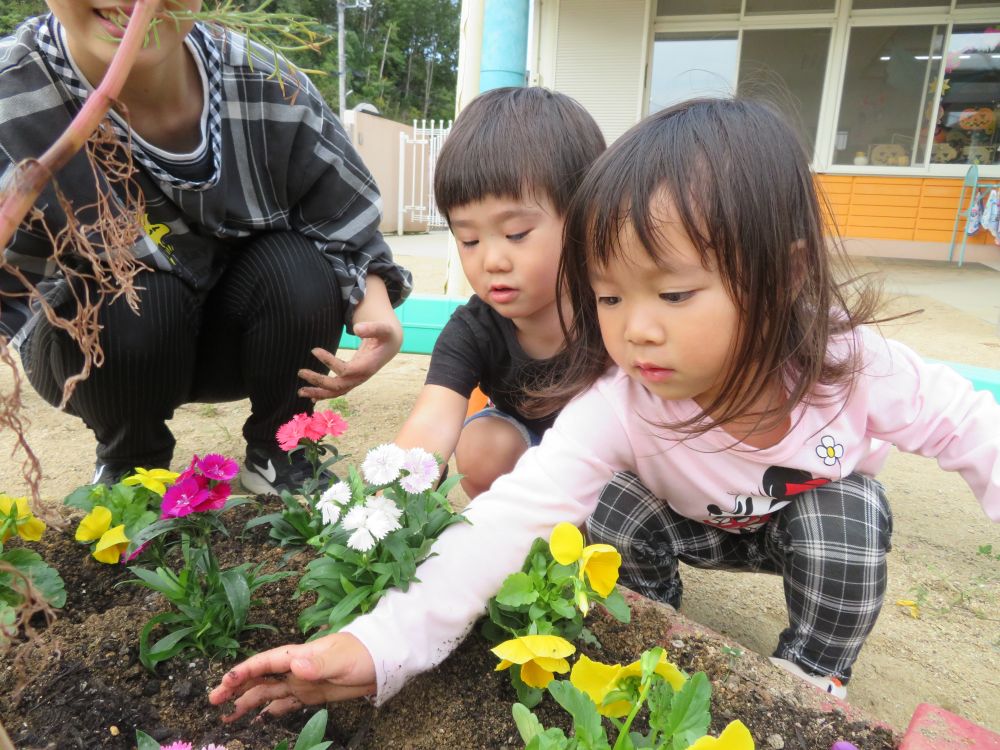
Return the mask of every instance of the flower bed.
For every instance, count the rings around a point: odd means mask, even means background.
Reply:
[[[153,675],[139,664],[138,635],[144,621],[164,608],[161,599],[145,589],[114,585],[129,576],[124,568],[100,565],[68,536],[50,532],[37,549],[64,576],[68,601],[59,620],[41,631],[34,643],[18,645],[0,672],[0,717],[18,748],[134,748],[136,727],[165,742],[184,739],[199,747],[213,742],[230,750],[271,750],[280,740],[293,739],[314,711],[307,709],[280,720],[224,726],[204,696],[228,666],[190,655],[162,662]],[[896,746],[889,730],[845,714],[836,703],[797,685],[754,654],[744,653],[658,605],[637,599],[631,624],[621,624],[597,610],[591,616],[590,627],[604,646],[603,651],[581,649],[597,661],[627,663],[664,638],[670,659],[689,672],[705,670],[713,684],[712,735],[736,718],[748,725],[760,748],[780,747],[827,750],[835,740],[845,739],[866,750],[882,750]],[[364,702],[331,706],[327,738],[334,741],[333,748],[522,748],[510,711],[516,697],[505,672],[495,672],[496,660],[479,634],[472,634],[437,671],[417,678],[395,699],[377,712]],[[295,622],[311,601],[293,599],[295,579],[285,579],[262,591],[251,618],[277,627],[275,632],[256,631],[246,642],[251,649],[263,649],[302,637]],[[278,570],[283,552],[271,544],[263,527],[218,546],[220,565],[251,561],[266,562],[266,570]],[[545,699],[536,710],[545,726],[568,726],[565,713]],[[249,506],[236,510],[232,526],[237,527],[254,516]],[[290,569],[303,569],[305,557],[291,559]]]

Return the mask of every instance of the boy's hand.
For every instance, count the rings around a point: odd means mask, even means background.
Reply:
[[[379,322],[356,323],[354,333],[363,340],[354,355],[349,361],[342,360],[325,349],[317,348],[312,350],[313,355],[334,374],[328,375],[306,369],[299,370],[297,375],[311,385],[299,389],[298,394],[303,397],[319,400],[341,396],[367,380],[396,355],[401,347],[401,329],[389,323]]]
[[[375,693],[376,679],[372,657],[362,643],[351,634],[335,633],[306,644],[283,646],[254,655],[229,671],[209,695],[209,702],[215,706],[234,699],[235,711],[222,717],[223,722],[233,722],[255,707],[266,704],[260,714],[281,715],[303,706],[350,699]]]

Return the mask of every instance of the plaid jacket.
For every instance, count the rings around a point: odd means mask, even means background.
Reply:
[[[393,304],[399,304],[412,290],[410,273],[393,262],[391,252],[378,230],[382,203],[377,187],[339,122],[310,81],[282,63],[276,75],[274,55],[237,34],[198,23],[187,38],[188,48],[199,57],[207,79],[207,143],[209,151],[203,180],[174,176],[134,141],[131,154],[138,169],[132,180],[142,190],[146,204],[145,231],[130,249],[134,256],[155,269],[177,275],[196,290],[209,290],[221,274],[227,257],[249,237],[262,232],[292,230],[312,240],[334,266],[350,327],[353,309],[364,298],[366,273],[375,273],[385,281]],[[50,14],[24,22],[12,36],[0,41],[0,190],[8,179],[13,165],[44,152],[66,127],[91,89],[70,64],[60,25]],[[39,228],[24,224],[4,252],[5,261],[21,270],[55,304],[64,296],[67,287],[50,260],[51,246]],[[79,153],[55,178],[83,224],[91,217],[98,190],[116,202],[115,189],[93,172],[86,157]],[[25,291],[14,277],[0,267],[0,334],[19,346],[31,328],[35,314],[24,297],[7,296]],[[49,229],[57,230],[66,223],[50,184],[36,202]],[[109,119],[124,150],[128,137],[126,123],[114,113]]]

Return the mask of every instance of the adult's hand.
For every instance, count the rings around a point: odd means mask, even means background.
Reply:
[[[264,706],[260,713],[278,716],[308,705],[345,700],[375,693],[376,683],[374,663],[368,651],[358,639],[348,633],[335,633],[305,644],[283,646],[254,655],[231,669],[209,695],[210,704],[217,705],[234,700],[234,712],[222,717],[223,722],[235,721],[252,709]]]
[[[298,376],[310,384],[299,389],[299,396],[316,400],[331,398],[343,395],[370,378],[399,352],[402,342],[402,328],[392,308],[383,280],[376,276],[368,276],[365,297],[354,313],[354,332],[361,340],[361,344],[351,359],[345,360],[322,348],[313,349],[312,353],[333,375],[306,369],[299,370]]]

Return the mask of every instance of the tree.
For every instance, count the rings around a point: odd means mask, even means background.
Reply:
[[[368,10],[349,9],[345,12],[348,106],[368,101],[388,117],[404,121],[416,118],[450,119],[454,116],[460,11],[458,0],[375,0]],[[331,42],[318,53],[307,52],[295,55],[294,62],[302,67],[324,71],[328,76],[315,76],[313,80],[330,103],[337,101],[336,44]],[[277,0],[272,7],[315,17],[331,36],[336,36],[336,0]]]
[[[45,3],[41,0],[4,0],[3,6],[0,10],[0,37],[7,36],[26,18],[44,13],[46,9]]]

